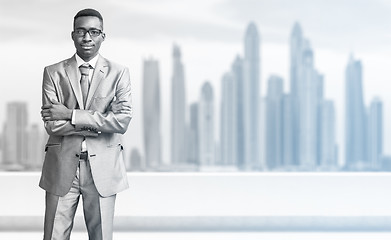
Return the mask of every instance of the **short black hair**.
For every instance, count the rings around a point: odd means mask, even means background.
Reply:
[[[103,26],[103,18],[101,14],[96,10],[94,9],[88,8],[86,9],[81,10],[75,15],[74,20],[74,24],[75,22],[75,20],[80,17],[89,16],[93,16],[99,18]]]

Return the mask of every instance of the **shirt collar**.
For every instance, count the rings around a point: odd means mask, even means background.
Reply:
[[[93,68],[95,69],[97,61],[100,55],[98,54],[92,59],[88,62],[86,62],[76,54],[75,53],[76,63],[77,61],[77,66],[79,67],[85,63],[89,63],[92,67]]]

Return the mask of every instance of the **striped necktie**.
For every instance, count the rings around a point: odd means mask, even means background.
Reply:
[[[83,104],[84,108],[86,107],[86,103],[89,89],[89,72],[91,67],[90,64],[86,63],[85,63],[79,67],[79,69],[81,73],[81,78],[80,82],[82,94],[83,100]]]

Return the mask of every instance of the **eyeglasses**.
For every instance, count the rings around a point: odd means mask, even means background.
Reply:
[[[82,28],[74,30],[74,32],[77,36],[82,37],[84,37],[87,32],[88,32],[91,37],[97,37],[104,32],[100,31],[102,30],[96,29],[90,29],[88,30]]]

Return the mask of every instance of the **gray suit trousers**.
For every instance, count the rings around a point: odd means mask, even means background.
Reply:
[[[70,239],[71,232],[73,225],[74,219],[80,196],[81,194],[83,205],[84,217],[90,240],[112,240],[114,211],[116,195],[109,196],[104,198],[100,196],[96,188],[92,177],[90,165],[88,160],[80,160],[75,177],[70,190],[65,196],[59,196],[46,192],[46,203],[44,227],[44,240],[66,240]]]

